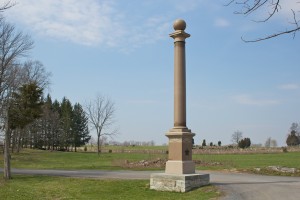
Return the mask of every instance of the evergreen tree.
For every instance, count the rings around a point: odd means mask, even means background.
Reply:
[[[76,151],[76,147],[78,147],[87,143],[88,143],[91,137],[89,134],[88,125],[88,118],[82,107],[79,103],[76,103],[73,108],[72,123],[72,128],[73,144],[75,148],[75,153]]]
[[[202,143],[203,148],[205,145],[206,147],[206,140],[204,139]]]
[[[288,146],[296,146],[300,144],[300,140],[299,139],[296,135],[296,131],[294,130],[292,130],[290,134],[289,134],[287,138],[286,143]]]
[[[72,144],[72,106],[70,101],[65,97],[64,97],[61,104],[61,112],[60,117],[62,128],[62,133],[60,137],[60,148],[66,150],[68,150],[70,145]]]
[[[18,153],[23,144],[26,132],[25,127],[34,122],[36,119],[41,117],[42,111],[42,103],[43,105],[42,98],[43,92],[34,82],[29,84],[25,84],[20,87],[17,91],[12,94],[12,98],[9,106],[8,113],[8,124],[10,129],[14,132],[12,140],[12,151],[16,146]]]
[[[60,118],[61,120],[61,108],[60,104],[56,99],[52,104],[52,110],[50,120],[51,125],[52,129],[53,138],[52,143],[52,149],[56,148],[56,149],[61,146],[60,143],[60,138],[62,134],[62,124]]]
[[[9,118],[9,125],[11,129],[19,128],[22,129],[27,125],[32,122],[36,119],[40,117],[41,117],[42,112],[42,108],[41,107],[43,103],[42,100],[43,91],[34,83],[29,83],[31,84],[27,84],[20,87],[17,92],[13,93],[13,97],[10,105],[8,114]]]

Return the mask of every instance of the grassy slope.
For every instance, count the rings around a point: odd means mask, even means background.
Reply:
[[[54,199],[58,200],[63,199],[104,199],[108,200],[113,199],[124,199],[122,200],[131,199],[176,199],[211,199],[219,196],[219,194],[214,186],[208,186],[186,193],[158,192],[149,189],[149,180],[140,180],[136,181],[128,180],[107,180],[85,179],[39,176],[14,176],[14,179],[6,182],[0,177],[0,199],[12,200],[27,199],[39,199],[50,200]]]

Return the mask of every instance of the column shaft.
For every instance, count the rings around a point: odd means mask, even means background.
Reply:
[[[186,82],[185,61],[185,42],[183,41],[178,41],[174,42],[174,127],[186,127]]]

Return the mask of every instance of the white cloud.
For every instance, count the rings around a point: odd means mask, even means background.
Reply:
[[[217,27],[221,27],[222,28],[230,26],[230,22],[227,20],[223,18],[219,18],[215,20],[214,25]]]
[[[276,105],[280,103],[278,100],[264,99],[258,99],[254,98],[250,95],[244,94],[240,94],[242,95],[237,95],[233,97],[234,101],[235,101],[240,104],[245,105],[262,106],[267,106]]]
[[[284,90],[295,90],[300,88],[300,86],[298,84],[294,84],[293,83],[289,84],[284,84],[279,86],[278,88]]]
[[[105,44],[109,46],[114,45],[115,41],[122,35],[124,31],[118,20],[119,15],[114,9],[114,5],[112,1],[102,1],[101,3],[93,0],[78,1],[74,0],[63,0],[65,1],[57,0],[41,0],[37,1],[33,0],[23,0],[12,8],[8,10],[8,14],[11,19],[23,23],[34,31],[43,36],[61,39],[85,45]]]
[[[170,24],[167,18],[163,16],[155,17],[152,16],[143,18],[139,23],[132,25],[133,17],[128,15],[119,8],[117,2],[113,0],[87,0],[83,1],[71,0],[38,0],[23,0],[15,6],[7,11],[7,14],[9,19],[23,24],[34,32],[44,37],[53,38],[83,45],[96,46],[116,47],[121,50],[125,47],[135,47],[145,43],[154,42],[161,39],[163,35],[167,35]]]

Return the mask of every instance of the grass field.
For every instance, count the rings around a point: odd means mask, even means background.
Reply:
[[[149,189],[149,180],[103,180],[89,179],[67,178],[58,177],[38,176],[14,176],[14,179],[9,181],[5,181],[0,177],[0,199],[11,200],[38,199],[48,200],[79,199],[91,199],[89,200],[98,199],[108,200],[115,199],[129,200],[138,199],[158,199],[162,200],[173,199],[210,199],[218,197],[220,195],[214,186],[207,186],[185,193],[162,192],[154,191]]]
[[[97,153],[71,152],[64,152],[52,151],[54,152],[39,150],[23,149],[20,153],[16,153],[12,154],[11,165],[14,168],[42,169],[96,169],[101,170],[118,170],[123,169],[122,164],[127,160],[131,162],[143,160],[150,160],[158,158],[166,158],[166,154],[145,154],[141,153],[137,154],[117,153],[103,153],[98,156]],[[1,153],[0,158],[0,166],[3,166],[3,156]]]
[[[164,154],[131,153],[103,153],[98,156],[96,153],[72,152],[52,152],[48,151],[24,149],[19,154],[12,154],[12,167],[15,168],[42,169],[87,169],[110,170],[117,170],[124,169],[123,165],[126,159],[130,162],[135,162],[143,160],[153,160],[159,158],[166,159],[168,155]],[[202,164],[197,166],[197,170],[227,170],[236,169],[241,171],[254,169],[255,168],[263,168],[269,166],[276,166],[300,168],[300,152],[291,152],[287,153],[265,154],[236,154],[214,155],[193,155],[193,160],[201,160]],[[137,168],[133,170],[160,170],[164,168]],[[3,156],[1,153],[0,158],[0,166],[3,166]]]
[[[209,163],[218,163],[221,165],[204,166],[200,166],[196,168],[200,169],[218,170],[223,169],[230,169],[234,168],[240,170],[250,170],[254,168],[263,168],[269,166],[281,166],[300,169],[300,152],[290,152],[288,153],[262,154],[236,154],[214,155],[194,155],[194,160],[201,160],[205,161]]]
[[[85,179],[60,177],[13,175],[13,179],[5,182],[1,176],[0,181],[0,199],[60,199],[158,199],[211,199],[220,196],[215,186],[208,186],[183,194],[153,191],[149,189],[149,180],[107,180]],[[124,169],[122,164],[126,159],[130,162],[136,162],[142,160],[153,160],[159,158],[166,159],[168,154],[130,153],[103,153],[98,156],[96,153],[74,152],[54,152],[39,150],[24,149],[19,153],[12,154],[12,168],[45,169],[84,169],[107,170],[117,170]],[[205,164],[197,165],[197,169],[206,170],[229,170],[236,169],[242,171],[250,171],[256,168],[263,168],[271,165],[300,168],[300,152],[290,152],[286,153],[266,154],[235,154],[213,155],[193,155],[193,160],[200,160]],[[0,154],[0,166],[3,166],[3,154]],[[149,170],[149,168],[135,168],[130,170]],[[162,168],[150,168],[152,170],[162,170]],[[264,171],[262,173],[269,173]]]

